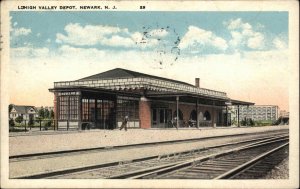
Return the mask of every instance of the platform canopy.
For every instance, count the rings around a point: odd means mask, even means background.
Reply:
[[[235,105],[246,105],[244,106],[254,105],[254,103],[250,102],[234,100],[229,98],[219,97],[208,95],[201,95],[188,93],[178,92],[163,92],[149,91],[146,93],[146,97],[153,99],[170,101],[174,101],[178,96],[180,102],[194,103],[198,101],[199,104],[212,105],[218,106]]]
[[[231,104],[236,106],[239,105],[246,106],[253,105],[256,104],[252,102],[242,101],[238,100],[230,99]]]

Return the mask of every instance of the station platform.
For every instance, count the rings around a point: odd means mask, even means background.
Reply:
[[[14,156],[28,154],[42,153],[62,151],[76,150],[94,148],[119,146],[139,144],[153,143],[167,141],[175,141],[189,139],[205,138],[210,137],[232,135],[264,132],[269,131],[289,130],[289,126],[285,125],[283,126],[246,127],[227,127],[205,128],[198,129],[194,128],[166,129],[128,129],[127,131],[121,130],[94,130],[72,131],[46,131],[10,134],[9,141],[9,156]]]

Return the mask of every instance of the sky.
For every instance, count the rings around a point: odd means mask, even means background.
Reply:
[[[11,11],[10,19],[10,103],[22,105],[53,106],[53,94],[48,91],[56,81],[68,81],[78,79],[119,67],[136,71],[186,82],[193,84],[196,77],[200,77],[200,87],[226,92],[229,98],[253,102],[259,105],[277,105],[282,109],[288,110],[289,59],[288,54],[288,12],[162,12],[125,12],[121,11],[111,12],[69,12]]]

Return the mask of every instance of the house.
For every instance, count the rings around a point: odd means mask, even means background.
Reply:
[[[33,119],[37,117],[38,117],[38,113],[35,107],[33,106],[25,106],[17,105],[13,105],[11,110],[9,114],[9,118],[11,118],[15,120],[18,116],[22,116],[23,118],[23,120],[30,120],[31,118]]]

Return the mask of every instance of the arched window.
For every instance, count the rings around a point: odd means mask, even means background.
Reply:
[[[199,121],[203,121],[204,119],[203,113],[201,112],[199,112],[198,117]]]
[[[204,120],[208,121],[211,120],[211,116],[209,112],[207,111],[205,111],[204,116]]]
[[[179,109],[178,113],[179,119],[179,120],[183,120],[183,114],[181,110]],[[177,117],[177,112],[175,109],[173,116],[174,118]]]
[[[197,114],[196,110],[193,110],[190,115],[190,120],[197,120]]]

